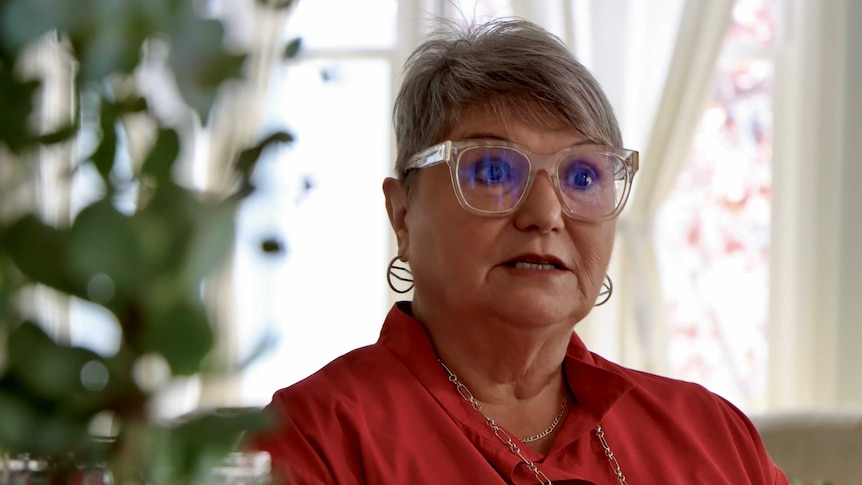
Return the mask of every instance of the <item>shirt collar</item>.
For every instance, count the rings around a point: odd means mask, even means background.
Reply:
[[[405,366],[409,368],[429,391],[447,407],[464,399],[454,389],[445,372],[439,364],[437,355],[424,326],[412,317],[411,302],[403,301],[395,304],[390,311],[383,326],[378,343],[394,354]],[[631,381],[615,371],[616,366],[590,352],[577,334],[573,332],[568,348],[564,365],[569,386],[579,406],[598,422],[617,401],[621,397],[635,386]],[[484,422],[478,420],[480,425],[485,426]],[[470,421],[476,421],[473,414]]]
[[[618,400],[635,386],[633,382],[615,371],[616,366],[589,351],[584,343],[577,334],[573,331],[567,351],[565,363],[565,369],[569,387],[576,399],[579,406],[599,421]]]

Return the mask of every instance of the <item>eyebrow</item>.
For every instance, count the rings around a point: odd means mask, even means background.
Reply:
[[[469,133],[465,136],[459,138],[465,140],[488,139],[493,139],[513,143],[515,142],[502,136],[491,133],[485,132],[475,132],[473,133]]]
[[[521,146],[521,145],[512,140],[499,135],[488,132],[483,132],[482,131],[469,133],[457,139],[463,140],[469,140],[490,139],[508,142]],[[585,136],[583,139],[566,147],[569,148],[584,145],[589,145],[596,144],[596,142],[591,140]]]

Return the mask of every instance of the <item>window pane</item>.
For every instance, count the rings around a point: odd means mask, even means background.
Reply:
[[[729,47],[733,49],[745,48],[754,49],[771,47],[775,43],[777,36],[778,14],[778,5],[776,0],[737,0],[733,10],[731,25],[726,40]]]
[[[443,7],[448,7],[448,15],[456,19],[460,19],[463,17],[467,19],[478,19],[490,17],[507,17],[512,15],[512,9],[511,0],[456,0],[458,1],[445,2]]]
[[[767,61],[741,61],[718,72],[712,98],[702,118],[695,137],[692,155],[673,192],[663,207],[657,220],[656,235],[666,308],[671,321],[669,346],[671,371],[674,376],[701,383],[744,408],[755,406],[765,395],[767,351],[766,332],[768,300],[772,133],[772,63]]]
[[[241,352],[248,352],[260,336],[271,333],[279,337],[279,347],[247,371],[243,378],[243,400],[253,405],[269,402],[272,392],[305,377],[339,355],[357,347],[375,342],[387,309],[385,274],[388,226],[381,187],[390,165],[389,146],[390,66],[385,60],[316,60],[286,67],[279,74],[268,104],[267,125],[271,128],[286,128],[297,137],[292,145],[269,153],[255,173],[256,192],[244,203],[239,221],[236,276],[237,310]],[[286,250],[284,254],[263,253],[260,242],[269,239],[280,242]]]
[[[317,49],[333,48],[372,49],[385,49],[394,47],[396,39],[397,0],[311,0],[300,2],[289,19],[288,28],[291,37],[302,36],[304,48]]]

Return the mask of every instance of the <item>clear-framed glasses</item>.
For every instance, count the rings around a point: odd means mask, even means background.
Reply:
[[[482,216],[504,216],[513,213],[527,197],[539,170],[547,171],[567,216],[579,221],[603,221],[616,217],[624,206],[630,192],[633,178],[638,168],[638,151],[600,145],[576,145],[550,155],[535,154],[516,144],[500,140],[466,140],[462,141],[446,141],[419,152],[408,161],[406,170],[424,168],[445,162],[449,167],[452,182],[459,203],[468,211]]]

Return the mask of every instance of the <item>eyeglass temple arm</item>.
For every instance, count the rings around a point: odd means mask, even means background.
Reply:
[[[638,171],[639,167],[639,152],[633,150],[630,156],[631,160],[632,176]]]

